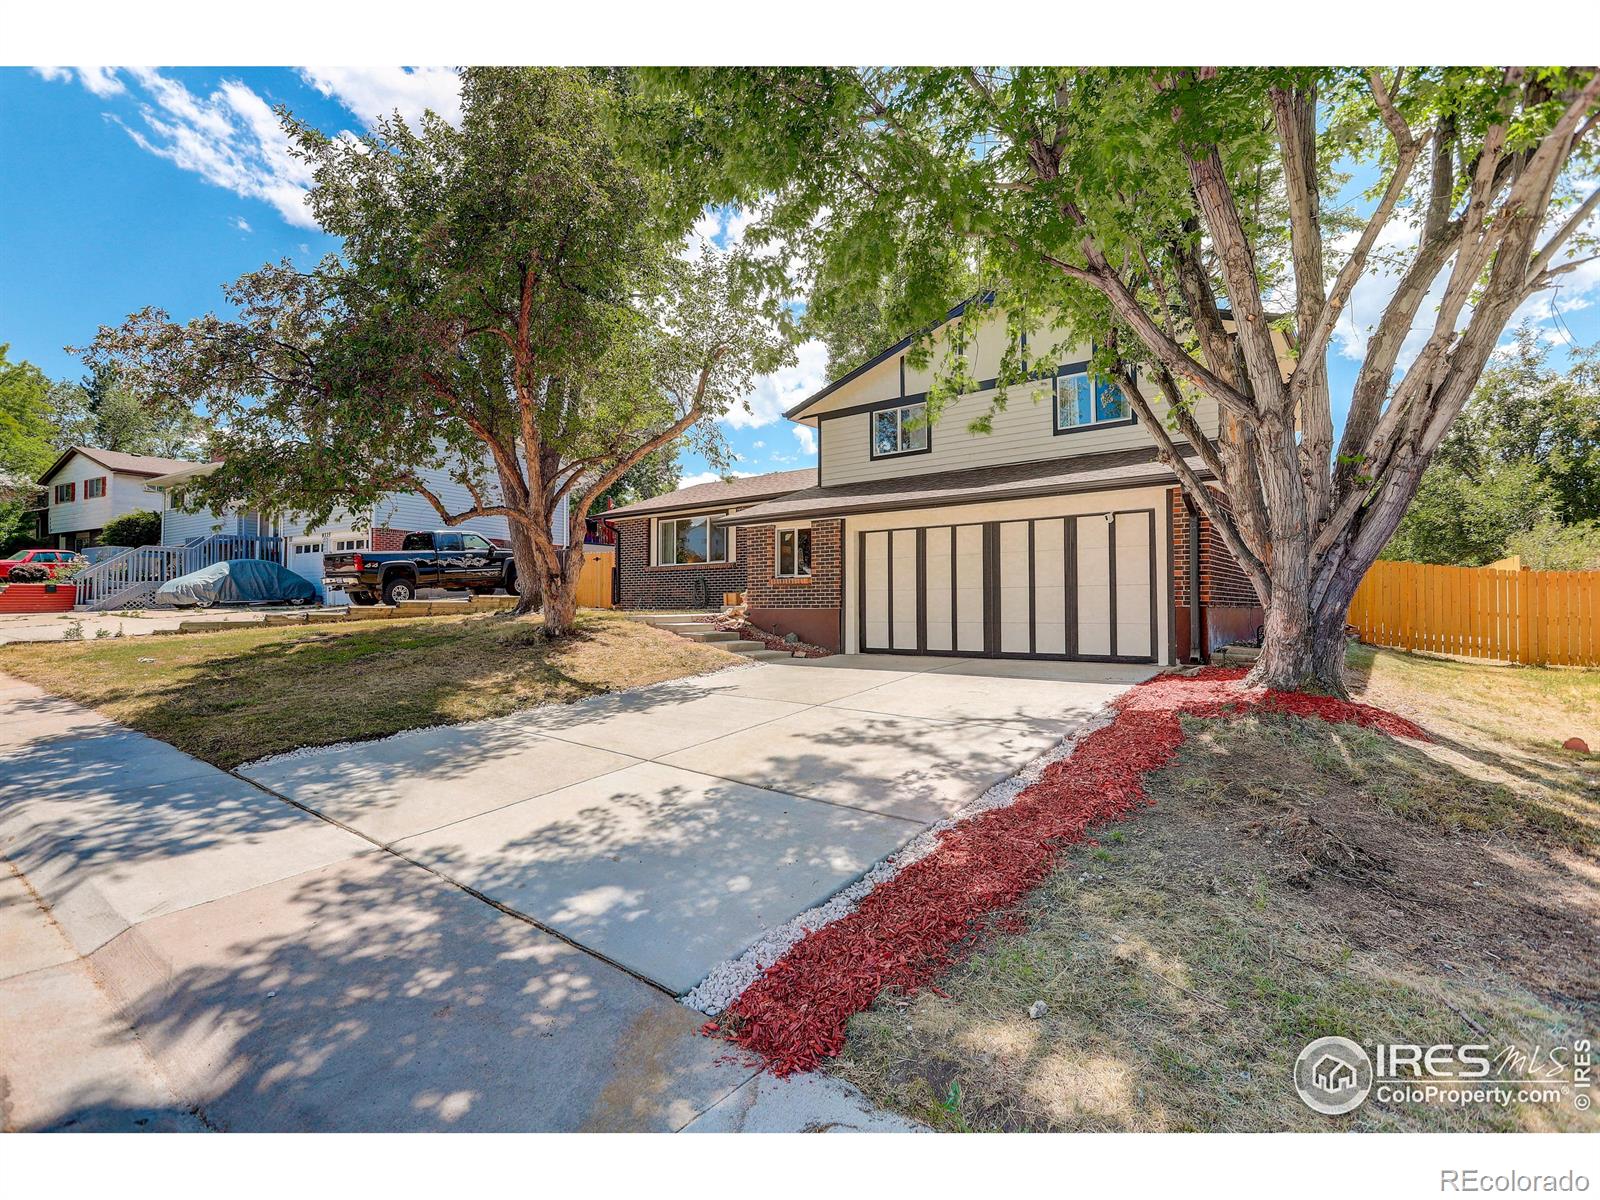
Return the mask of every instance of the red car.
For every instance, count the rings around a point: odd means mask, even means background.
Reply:
[[[72,551],[48,549],[28,549],[18,551],[6,558],[0,560],[0,582],[6,581],[14,568],[25,564],[43,568],[53,579],[64,566],[85,562],[82,556]]]

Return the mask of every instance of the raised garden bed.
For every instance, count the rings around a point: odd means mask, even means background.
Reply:
[[[11,583],[0,588],[0,613],[47,613],[71,611],[76,606],[76,588],[74,584],[42,583]]]

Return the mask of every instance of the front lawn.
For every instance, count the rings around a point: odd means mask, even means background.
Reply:
[[[1170,766],[1146,780],[1153,807],[1098,834],[1100,845],[1074,850],[1024,907],[1026,932],[996,936],[918,997],[888,996],[852,1020],[845,1052],[832,1068],[882,1103],[945,1129],[1173,1130],[1394,1129],[1460,1130],[1598,1128],[1593,1114],[1563,1103],[1456,1106],[1368,1102],[1348,1118],[1321,1117],[1299,1102],[1290,1079],[1295,1056],[1314,1037],[1338,1033],[1362,1042],[1567,1044],[1600,1028],[1600,760],[1560,750],[1566,736],[1594,736],[1600,673],[1468,667],[1361,649],[1351,655],[1365,701],[1405,712],[1439,739],[1424,748],[1353,727],[1261,713],[1229,720],[1185,720],[1187,740]]]
[[[494,615],[398,619],[346,625],[254,627],[215,633],[64,643],[18,644],[0,647],[0,670],[101,711],[123,723],[224,768],[296,748],[380,737],[405,729],[498,716],[538,704],[570,702],[592,695],[695,674],[740,661],[736,656],[618,616],[584,612],[573,636],[553,644],[545,640],[537,620]]]

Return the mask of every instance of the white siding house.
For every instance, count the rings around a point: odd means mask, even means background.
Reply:
[[[41,512],[39,538],[61,548],[77,549],[98,543],[102,529],[112,518],[140,510],[160,511],[163,498],[147,487],[153,479],[206,465],[197,463],[104,450],[95,447],[75,446],[65,451],[37,481],[45,490],[45,507]]]

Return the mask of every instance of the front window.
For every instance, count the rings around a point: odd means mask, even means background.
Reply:
[[[87,479],[84,483],[84,499],[102,498],[106,493],[106,487],[107,481],[105,477]]]
[[[57,503],[65,503],[72,502],[76,497],[76,483],[56,484],[54,491],[54,498]]]
[[[463,544],[467,550],[478,551],[489,551],[493,549],[492,545],[483,536],[467,533],[463,535]]]
[[[657,565],[682,565],[712,562],[724,562],[728,560],[728,533],[726,528],[713,524],[716,514],[663,520],[658,523],[657,536]]]
[[[777,536],[777,555],[776,572],[779,577],[792,578],[808,578],[811,574],[811,530],[807,528],[779,530]]]
[[[876,411],[872,415],[872,458],[924,451],[929,448],[926,402],[918,402]]]
[[[1083,368],[1056,375],[1055,412],[1056,430],[1060,432],[1102,424],[1124,422],[1130,417],[1127,401],[1117,386],[1109,381],[1092,376]]]

